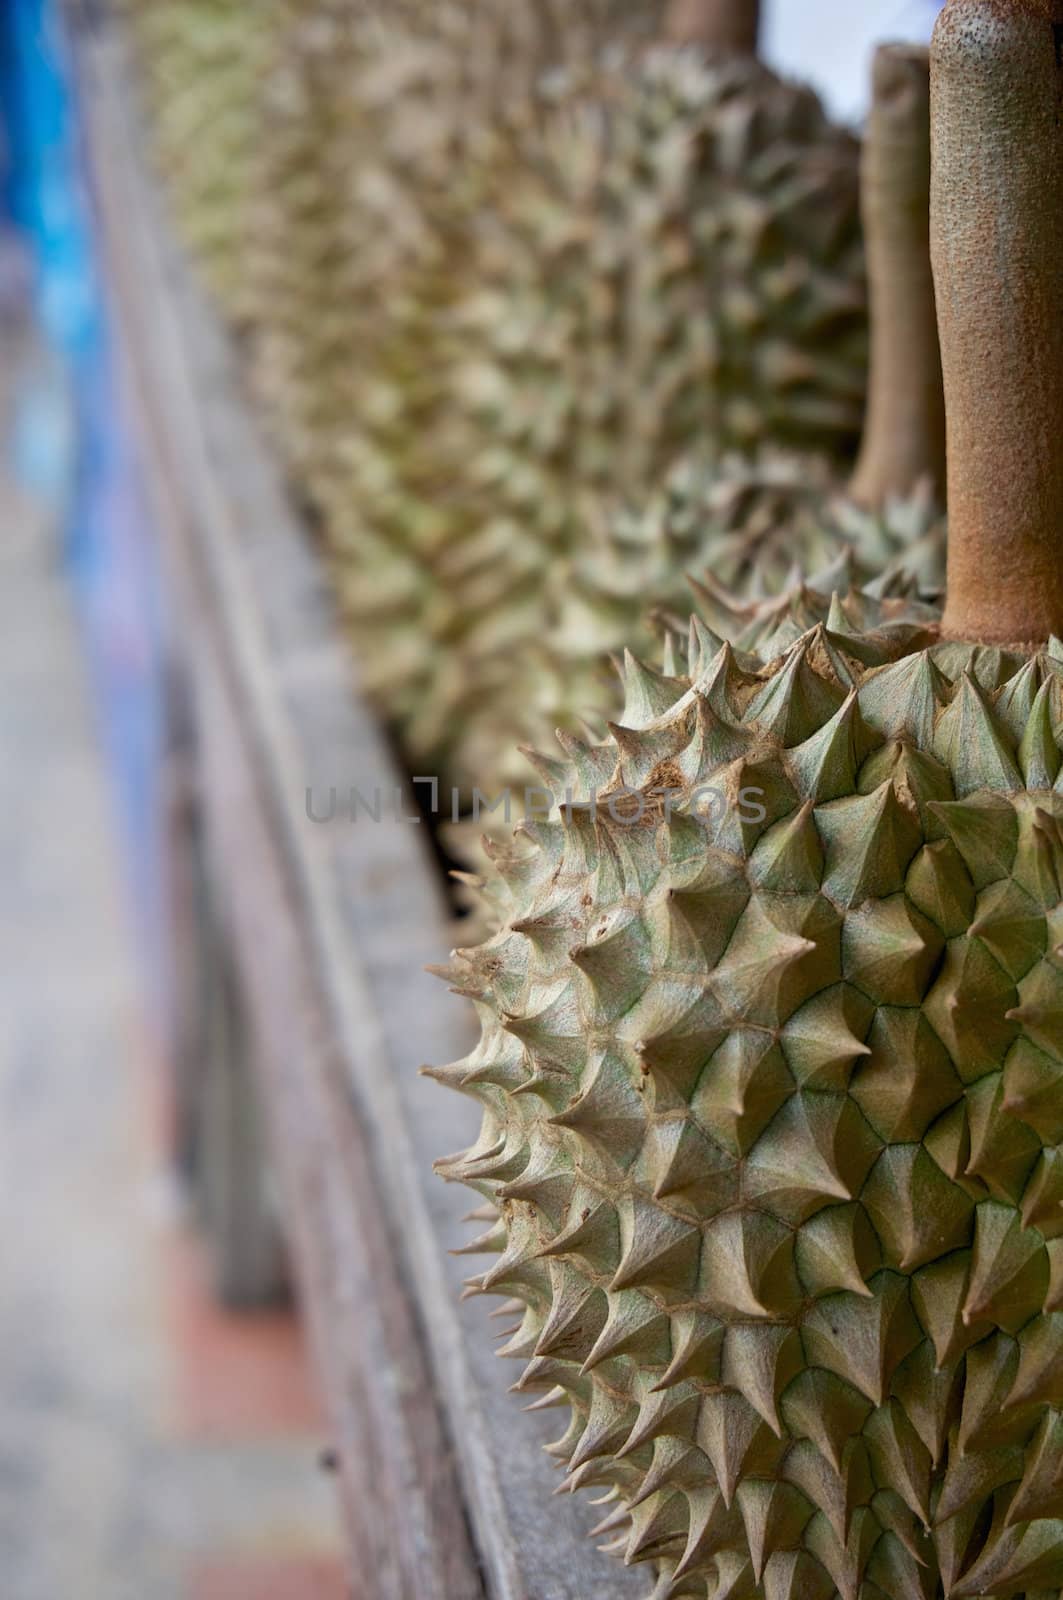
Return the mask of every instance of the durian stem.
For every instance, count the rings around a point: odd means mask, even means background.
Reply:
[[[1063,21],[1063,0],[950,0],[936,26],[931,56],[933,144],[932,243],[947,410],[949,527],[948,600],[942,629],[949,638],[1036,646],[1063,629]]]
[[[930,171],[930,91],[928,50],[904,45],[884,45],[876,52],[872,77],[872,103],[862,158],[862,206],[868,253],[872,334],[870,389],[862,449],[850,487],[851,498],[868,507],[879,508],[892,496],[908,496],[921,480],[929,479],[940,499],[945,485],[945,412],[929,235]]]
[[[663,34],[668,42],[680,44],[697,44],[710,53],[733,53],[757,55],[760,26],[760,0],[668,0]]]

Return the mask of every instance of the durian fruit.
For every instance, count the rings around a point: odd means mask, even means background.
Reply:
[[[373,690],[413,760],[467,789],[478,774],[460,750],[475,701],[506,679],[515,649],[544,632],[543,596],[556,564],[615,503],[643,501],[671,461],[701,440],[736,441],[745,452],[770,435],[845,450],[857,436],[866,378],[866,312],[855,140],[831,126],[812,93],[781,82],[756,61],[673,47],[614,55],[538,79],[537,93],[511,96],[506,120],[465,130],[465,147],[448,183],[419,184],[414,157],[392,157],[401,128],[372,142],[375,165],[349,215],[345,256],[361,288],[348,290],[351,385],[324,514],[338,589]],[[431,93],[391,92],[405,61],[425,75],[444,70],[427,47],[417,57],[396,51],[383,78],[392,107],[435,105]],[[409,243],[396,275],[381,265],[385,236],[398,214]]]
[[[711,571],[726,585],[772,594],[794,581],[795,568],[814,569],[848,547],[868,566],[881,571],[898,562],[928,590],[941,587],[944,577],[944,527],[940,517],[946,471],[944,398],[929,239],[930,144],[929,55],[924,48],[893,44],[879,47],[873,61],[870,114],[861,152],[861,204],[867,250],[871,311],[870,383],[860,455],[844,493],[825,491],[801,460],[770,464],[765,486],[771,515],[754,502],[753,522],[745,524],[742,514],[758,487],[756,466],[748,481],[730,464],[725,472],[684,462],[672,488],[674,515],[688,521],[697,515],[699,500],[721,509],[732,504],[733,533],[713,546]]]
[[[655,1600],[976,1600],[1058,1600],[1063,1587],[1063,953],[1063,469],[1057,431],[1063,371],[1063,140],[1060,0],[948,0],[934,36],[934,246],[948,415],[951,534],[949,597],[940,626],[917,604],[850,591],[825,600],[811,629],[795,596],[737,650],[693,621],[685,673],[628,662],[624,718],[603,744],[574,741],[542,770],[556,803],[503,863],[511,913],[496,939],[455,959],[456,986],[475,1001],[484,1031],[470,1058],[435,1074],[483,1103],[483,1132],[472,1149],[440,1164],[444,1176],[471,1184],[498,1212],[481,1246],[495,1257],[470,1289],[509,1297],[515,1325],[504,1352],[526,1363],[517,1389],[570,1414],[553,1451],[570,1487],[595,1485],[608,1497],[601,1530],[624,1558],[656,1568]]]
[[[680,461],[645,505],[594,518],[567,552],[559,552],[541,583],[539,626],[522,643],[514,640],[462,680],[460,768],[491,794],[524,786],[525,769],[515,745],[543,746],[558,727],[574,729],[581,718],[614,718],[623,704],[608,659],[628,647],[641,656],[654,647],[656,612],[680,609],[689,601],[689,577],[704,574],[704,583],[754,599],[783,592],[801,582],[803,573],[830,571],[836,561],[852,558],[863,581],[894,570],[914,577],[928,593],[944,583],[944,413],[929,247],[930,128],[928,52],[892,44],[875,54],[871,111],[862,158],[862,194],[872,295],[871,391],[859,464],[847,486],[824,460],[775,449],[752,461],[700,451]],[[479,829],[473,825],[453,842],[466,864],[477,864]],[[744,626],[740,607],[732,627],[725,607],[714,622],[723,637]]]
[[[421,678],[409,683],[405,663],[429,657],[428,676],[445,668],[437,646],[475,601],[442,571],[442,551],[460,544],[471,515],[456,505],[469,441],[455,423],[451,381],[458,348],[448,333],[454,299],[464,290],[470,233],[493,202],[491,179],[503,147],[523,132],[541,72],[564,60],[580,72],[608,38],[639,40],[657,9],[656,0],[592,0],[576,8],[545,0],[518,7],[496,0],[411,1],[400,7],[350,0],[342,5],[298,7],[279,40],[263,126],[254,218],[255,384],[298,485],[322,517],[340,589],[353,611],[368,680],[399,725],[416,716]]]
[[[539,171],[515,191],[487,242],[468,324],[484,338],[483,354],[470,373],[470,391],[487,417],[505,424],[515,403],[533,415],[535,398],[549,402],[544,439],[573,469],[602,470],[610,423],[628,425],[634,467],[654,453],[657,464],[673,455],[667,429],[696,414],[712,435],[745,450],[765,439],[845,449],[859,431],[865,383],[863,264],[857,214],[857,148],[848,135],[832,127],[811,91],[780,81],[751,55],[707,57],[698,49],[651,52],[634,72],[600,90],[609,96],[603,117],[575,104]],[[543,386],[534,335],[572,329],[573,364]],[[497,315],[496,296],[520,289],[519,321]],[[581,377],[615,377],[617,392],[580,392]],[[499,437],[499,451],[521,439],[512,423]],[[565,438],[564,419],[580,424],[586,437]]]
[[[802,572],[817,571],[849,553],[869,574],[895,570],[914,578],[923,592],[931,593],[944,587],[946,530],[941,497],[929,476],[914,477],[906,493],[889,494],[873,505],[862,504],[818,459],[772,451],[752,464],[732,457],[711,464],[694,457],[678,463],[648,507],[655,537],[697,546],[700,561],[690,572],[704,571],[730,591],[756,599],[782,594],[801,582]],[[617,518],[616,537],[630,525],[630,515]]]
[[[295,486],[317,508],[346,405],[353,356],[347,340],[345,297],[347,266],[338,218],[352,201],[352,152],[372,136],[355,96],[340,94],[341,86],[356,80],[365,60],[365,9],[352,0],[276,0],[273,29],[259,93],[261,135],[252,170],[247,285],[253,328],[249,358],[251,387]]]
[[[248,314],[244,297],[247,211],[258,130],[257,99],[268,48],[275,0],[256,0],[253,19],[244,0],[125,0],[139,57],[152,129],[153,155],[171,196],[181,234],[223,307],[240,320]]]
[[[681,450],[700,438],[752,453],[763,441],[846,452],[859,435],[866,379],[864,271],[858,212],[858,154],[855,141],[830,124],[812,91],[782,82],[753,58],[672,49],[651,52],[634,67],[596,86],[597,104],[562,104],[550,146],[512,188],[484,236],[462,322],[470,344],[462,391],[491,443],[477,467],[525,520],[533,518],[558,545],[592,496],[644,493]]]

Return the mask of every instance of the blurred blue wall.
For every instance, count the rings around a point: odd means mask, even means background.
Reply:
[[[0,0],[0,94],[9,158],[4,190],[6,209],[31,245],[36,318],[52,360],[20,401],[19,453],[27,458],[15,466],[36,490],[53,498],[64,529],[65,556],[82,623],[134,893],[133,904],[154,982],[160,982],[161,902],[158,793],[163,745],[164,616],[155,542],[147,518],[108,326],[106,298],[86,181],[71,53],[56,0]]]

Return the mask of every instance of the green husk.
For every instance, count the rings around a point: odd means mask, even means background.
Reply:
[[[259,246],[258,280],[285,280],[262,339],[270,389],[301,480],[321,515],[337,588],[369,686],[413,761],[465,789],[492,775],[480,762],[511,709],[510,684],[533,685],[523,665],[557,629],[556,600],[573,568],[589,577],[612,546],[606,528],[615,510],[644,503],[670,460],[739,440],[744,454],[773,433],[842,448],[856,435],[864,395],[865,315],[853,141],[829,127],[815,100],[750,62],[702,63],[694,52],[621,50],[608,57],[566,45],[564,73],[519,74],[482,116],[454,115],[476,100],[483,37],[468,58],[438,38],[388,31],[388,50],[358,60],[357,30],[343,31],[304,68],[316,124],[291,120],[306,149],[324,150],[315,186],[280,137]],[[655,597],[668,602],[680,569],[661,569],[670,544],[658,538],[640,559]],[[604,574],[604,618],[633,572],[629,538],[615,545],[621,571]],[[609,649],[636,623],[637,606],[597,630]],[[597,673],[598,637],[587,641],[587,676]],[[287,242],[297,230],[304,238],[297,263]],[[782,367],[794,381],[774,388]]]
[[[556,804],[498,853],[503,930],[480,949],[458,953],[450,980],[475,1003],[484,1031],[473,1055],[435,1075],[482,1102],[484,1127],[473,1149],[440,1165],[499,1209],[484,1246],[497,1257],[470,1287],[519,1301],[523,1318],[503,1353],[525,1363],[518,1388],[570,1409],[569,1427],[553,1448],[571,1487],[595,1485],[613,1498],[609,1524],[617,1553],[658,1568],[657,1600],[735,1592],[758,1597],[1056,1593],[1063,1574],[1063,1502],[1045,1455],[1055,1427],[1063,1298],[1063,1214],[1054,1147],[1060,1136],[1063,858],[1063,647],[1055,640],[1036,657],[936,642],[936,612],[901,595],[804,591],[783,606],[762,605],[734,648],[696,618],[685,648],[687,670],[661,673],[629,660],[625,713],[603,743],[566,740],[562,756],[539,762]]]
[[[243,0],[124,0],[142,69],[141,78],[150,121],[153,159],[169,191],[183,238],[224,310],[238,322],[251,314],[246,297],[246,260],[253,173],[259,134],[258,99],[276,19],[286,0],[257,0],[253,21]]]

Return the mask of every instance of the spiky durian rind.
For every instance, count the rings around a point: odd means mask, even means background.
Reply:
[[[519,8],[497,0],[274,0],[284,19],[275,23],[266,80],[250,269],[261,339],[258,385],[301,486],[335,526],[338,563],[365,537],[365,573],[385,562],[393,522],[414,540],[435,517],[414,464],[445,459],[441,448],[420,451],[421,423],[430,436],[441,420],[438,368],[451,360],[446,313],[467,269],[467,231],[483,204],[496,142],[521,123],[538,74],[561,60],[581,61],[610,36],[640,37],[655,11],[651,1],[597,0],[574,9],[554,0],[533,0]],[[376,515],[359,514],[361,498]]]
[[[128,0],[125,4],[140,63],[155,163],[169,191],[180,233],[226,313],[242,321],[249,316],[245,275],[253,173],[260,125],[258,98],[277,15],[291,0],[257,0],[255,21],[249,21],[246,5],[238,0]]]
[[[482,949],[458,954],[453,976],[481,1013],[482,1039],[471,1057],[437,1075],[483,1102],[484,1128],[475,1148],[440,1165],[445,1176],[471,1184],[500,1209],[487,1246],[499,1259],[471,1287],[517,1299],[527,1309],[505,1352],[528,1363],[519,1386],[571,1407],[571,1424],[555,1449],[572,1485],[601,1484],[617,1496],[609,1521],[626,1559],[658,1564],[658,1597],[840,1597],[1058,1595],[1063,1578],[1063,1492],[1058,1481],[1063,1335],[1063,948],[1062,646],[1031,659],[938,643],[923,609],[853,594],[808,632],[784,618],[750,655],[693,626],[689,679],[666,678],[630,661],[626,713],[604,745],[571,744],[563,762],[542,764],[559,805],[503,863],[508,926]]]
[[[570,551],[588,551],[577,577],[609,648],[631,633],[635,610],[666,557],[684,554],[666,540],[636,559],[604,531],[614,506],[642,503],[667,465],[705,439],[753,445],[773,433],[824,445],[856,434],[865,386],[863,266],[858,224],[855,144],[830,126],[814,98],[753,64],[706,65],[688,51],[622,57],[518,86],[501,111],[477,120],[465,111],[451,49],[424,42],[357,76],[358,98],[376,120],[372,136],[340,140],[350,183],[338,240],[314,252],[335,267],[285,320],[321,319],[321,306],[341,309],[320,346],[323,378],[303,383],[319,453],[313,473],[339,592],[372,692],[414,758],[462,786],[491,778],[479,760],[494,734],[475,738],[480,714],[509,695],[520,651],[534,652],[555,626],[551,599],[564,591]],[[650,595],[667,601],[683,568],[666,566]],[[597,637],[587,651],[587,677],[597,672]],[[353,78],[336,72],[341,99]]]
[[[497,793],[507,786],[519,789],[527,770],[518,749],[547,746],[558,727],[569,731],[619,717],[624,698],[612,662],[627,648],[639,656],[652,654],[670,617],[688,614],[692,587],[719,638],[739,642],[761,634],[782,607],[794,623],[796,604],[807,627],[826,617],[832,590],[872,586],[879,594],[936,593],[943,587],[946,525],[926,485],[872,513],[842,494],[826,460],[768,451],[758,459],[696,457],[680,464],[644,508],[625,510],[588,528],[568,552],[560,552],[542,582],[539,627],[523,641],[510,637],[507,650],[454,681],[455,700],[446,709],[447,721],[461,732],[451,752],[451,768],[461,781]],[[810,609],[810,597],[818,592],[824,600]]]

